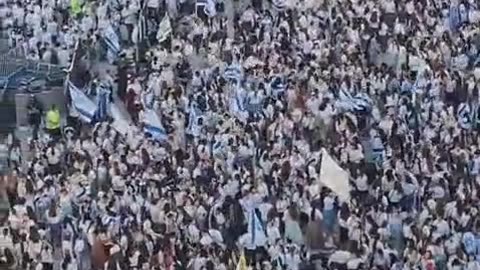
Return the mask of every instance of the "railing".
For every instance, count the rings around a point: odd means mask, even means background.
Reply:
[[[4,94],[8,88],[14,88],[19,87],[25,80],[27,83],[39,79],[45,79],[48,85],[61,85],[67,75],[65,70],[60,66],[36,61],[23,58],[17,58],[12,56],[12,54],[0,55],[0,101],[3,100]]]

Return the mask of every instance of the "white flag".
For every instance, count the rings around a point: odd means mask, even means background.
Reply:
[[[338,165],[323,147],[322,152],[321,169],[319,178],[319,182],[325,186],[331,189],[338,197],[344,201],[348,201],[350,197],[349,174]]]
[[[169,17],[167,13],[162,20],[159,26],[159,28],[156,36],[158,41],[161,42],[165,41],[168,38],[172,31],[172,29]]]

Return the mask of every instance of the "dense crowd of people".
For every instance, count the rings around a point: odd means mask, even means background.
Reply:
[[[227,16],[229,3],[209,2],[199,8],[186,1],[135,0],[91,1],[0,1],[1,26],[9,34],[11,48],[21,48],[28,58],[69,67],[77,41],[86,44],[91,63],[108,61],[118,69],[100,74],[89,72],[88,96],[100,85],[109,85],[112,95],[121,99],[133,121],[85,123],[65,129],[62,136],[34,136],[31,141],[32,160],[25,159],[15,138],[9,138],[11,176],[4,189],[11,207],[0,236],[0,262],[24,269],[217,269],[313,269],[480,270],[480,243],[478,210],[480,180],[479,113],[480,71],[477,67],[480,44],[478,1],[402,0],[367,1],[363,0],[233,1],[234,19]],[[341,191],[327,184],[338,179],[322,179],[322,162],[328,154],[349,174],[349,188]],[[113,25],[120,40],[122,52],[114,60],[104,30]],[[29,110],[37,131],[44,111],[34,106]],[[152,130],[149,120],[153,111],[160,120],[160,127]],[[124,64],[126,58],[137,59],[135,67]],[[68,117],[82,122],[78,112],[72,112]]]

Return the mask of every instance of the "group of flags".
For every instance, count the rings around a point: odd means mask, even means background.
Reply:
[[[114,63],[118,57],[121,51],[121,48],[120,39],[118,34],[113,27],[111,23],[103,32],[103,40],[105,44],[107,51],[107,59],[111,65],[112,64]]]
[[[92,101],[84,92],[76,87],[73,83],[69,81],[68,86],[73,108],[78,113],[80,118],[85,122],[91,123],[103,121],[107,119],[108,113],[108,107],[110,95],[110,91],[104,84],[100,84],[97,88],[96,102]]]
[[[233,83],[233,87],[234,91],[231,96],[230,101],[229,108],[231,113],[240,119],[246,119],[248,113],[262,107],[257,104],[250,104],[250,102],[245,91],[242,87],[245,77],[243,69],[241,65],[237,63],[232,63],[224,69],[223,76],[225,79]],[[286,90],[288,85],[286,80],[284,76],[280,74],[276,74],[271,77],[267,85],[268,85],[267,94],[276,98],[282,95]]]
[[[110,116],[113,120],[112,126],[119,132],[122,134],[127,134],[130,122],[123,116],[118,107],[114,102],[110,102],[111,91],[108,85],[102,83],[96,87],[97,94],[93,100],[88,97],[85,93],[88,92],[88,89],[80,89],[74,85],[70,80],[67,84],[67,89],[70,95],[71,101],[70,109],[78,113],[79,119],[86,123],[92,124],[104,121]],[[157,123],[154,120],[153,123]]]
[[[359,93],[354,96],[346,89],[340,89],[336,102],[336,107],[344,111],[361,113],[359,112],[370,112],[373,107],[373,102],[367,94],[363,93]]]

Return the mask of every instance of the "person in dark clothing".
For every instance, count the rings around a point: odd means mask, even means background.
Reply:
[[[28,122],[33,128],[33,138],[36,139],[38,138],[38,133],[39,127],[41,123],[41,118],[43,111],[42,104],[36,99],[35,95],[31,95],[29,102],[27,106],[28,114]]]
[[[125,98],[127,91],[127,84],[128,86],[127,79],[127,73],[128,65],[122,61],[121,60],[118,66],[117,75],[118,91],[117,93],[119,97],[123,100]]]

